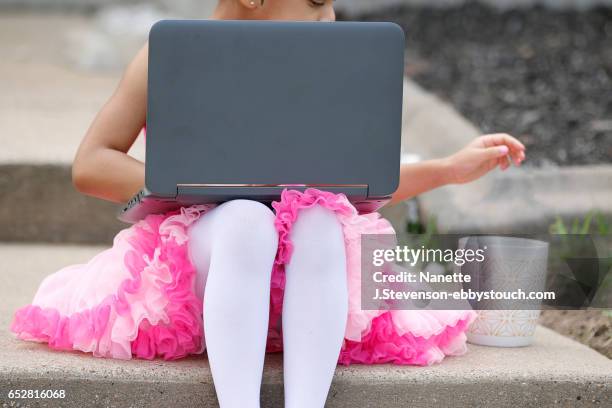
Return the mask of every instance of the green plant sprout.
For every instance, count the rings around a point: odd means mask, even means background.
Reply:
[[[548,231],[552,234],[560,234],[565,235],[569,234],[578,235],[583,235],[591,233],[596,233],[600,235],[609,235],[611,230],[611,222],[602,214],[597,212],[589,211],[582,221],[577,217],[571,222],[571,226],[566,224],[560,216],[556,216],[555,221],[550,227]]]
[[[560,216],[556,217],[554,223],[550,225],[549,230],[550,234],[555,235],[560,235],[562,246],[559,256],[560,259],[566,259],[574,257],[580,257],[583,253],[584,248],[581,248],[582,240],[572,239],[571,235],[583,235],[592,234],[596,236],[604,237],[610,235],[612,222],[601,213],[591,211],[586,214],[582,220],[576,216],[570,223],[566,223]],[[600,289],[608,292],[612,286],[612,273],[608,272],[600,284]],[[600,267],[607,271],[612,271],[612,258],[605,257],[600,260]],[[612,319],[612,310],[603,310],[602,314],[608,318]],[[605,249],[608,253],[612,248],[608,247]],[[606,239],[602,241],[608,242]]]

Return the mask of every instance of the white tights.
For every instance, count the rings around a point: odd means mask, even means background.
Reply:
[[[278,235],[274,226],[274,213],[261,203],[245,200],[234,200],[220,205],[204,215],[190,227],[190,254],[198,272],[196,282],[198,295],[204,298],[204,328],[208,357],[220,407],[258,408],[260,404],[260,393],[269,319],[269,300],[271,272],[278,244]],[[286,268],[286,282],[282,313],[285,408],[311,408],[324,407],[339,355],[346,324],[348,303],[345,250],[341,225],[332,212],[319,206],[302,210],[290,234],[295,249],[290,262]]]

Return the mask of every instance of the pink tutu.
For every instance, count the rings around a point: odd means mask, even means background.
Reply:
[[[170,360],[204,352],[205,346],[201,301],[194,289],[196,272],[188,253],[188,227],[213,205],[195,205],[161,215],[151,215],[117,234],[112,247],[96,255],[88,263],[68,266],[47,277],[40,286],[32,302],[15,313],[11,329],[20,339],[47,343],[52,349],[79,350],[100,357],[127,359],[134,357],[149,359],[159,357]],[[344,195],[309,189],[303,193],[285,189],[279,202],[273,203],[280,240],[271,280],[270,311],[267,352],[282,351],[281,313],[285,280],[284,269],[292,254],[290,232],[302,209],[317,205],[333,210],[342,224],[347,252],[347,274],[349,293],[349,312],[344,341],[338,362],[342,364],[361,363],[367,364],[384,363],[427,365],[439,362],[447,355],[460,355],[466,352],[465,331],[476,315],[473,311],[429,311],[389,310],[369,311],[360,309],[360,234],[394,234],[391,225],[377,213],[359,214]]]

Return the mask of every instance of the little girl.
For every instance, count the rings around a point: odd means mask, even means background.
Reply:
[[[127,359],[134,357],[176,359],[206,350],[220,407],[258,407],[265,352],[283,351],[285,407],[324,407],[337,363],[386,363],[424,365],[440,362],[445,355],[459,355],[466,351],[464,332],[475,316],[472,311],[360,311],[360,235],[366,233],[395,233],[389,223],[376,213],[359,214],[344,196],[312,189],[304,191],[285,190],[272,209],[250,200],[235,200],[216,205],[197,205],[160,215],[153,215],[118,233],[112,246],[84,264],[68,266],[45,278],[31,303],[16,312],[11,328],[20,339],[43,342],[56,349],[85,351],[100,357]],[[129,65],[114,95],[98,114],[80,146],[73,165],[73,183],[82,193],[119,203],[127,202],[144,184],[144,164],[126,154],[145,124],[147,89],[147,45]],[[396,203],[445,184],[470,182],[499,166],[504,171],[509,165],[508,156],[517,166],[525,159],[524,146],[510,135],[500,134],[479,137],[451,157],[402,166],[399,187],[391,199]],[[220,0],[212,19],[334,20],[333,0]]]

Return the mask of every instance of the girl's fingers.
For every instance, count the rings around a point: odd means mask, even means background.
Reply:
[[[522,150],[517,152],[516,153],[514,159],[515,162],[517,166],[520,166],[525,159],[526,157],[524,150]]]
[[[505,144],[507,144],[511,149],[515,149],[520,151],[524,151],[525,147],[519,140],[512,136],[507,134],[501,134],[502,138]]]
[[[524,151],[525,147],[519,140],[510,135],[501,133],[499,134],[495,134],[485,135],[484,138],[485,144],[487,147],[497,145],[506,145],[512,150]]]
[[[501,158],[505,158],[509,151],[508,147],[504,145],[499,146],[495,146],[486,148],[482,150],[481,155],[483,161],[493,160],[497,160]]]
[[[513,150],[515,151],[511,151],[510,156],[515,165],[519,166],[521,162],[521,152],[519,151]]]
[[[492,134],[483,136],[483,142],[486,147],[501,146],[507,146],[509,149],[509,157],[516,166],[520,166],[520,165],[525,158],[525,147],[522,143],[512,136],[507,134],[499,133],[501,134]]]
[[[483,164],[485,164],[485,168],[489,171],[493,170],[495,167],[499,167],[502,172],[506,170],[513,164],[519,167],[525,158],[525,146],[515,138],[507,134],[500,133],[481,136],[475,140],[473,146],[483,150],[479,153]]]
[[[509,166],[508,160],[507,156],[503,156],[498,159],[498,162],[499,166],[502,171],[506,170]]]

